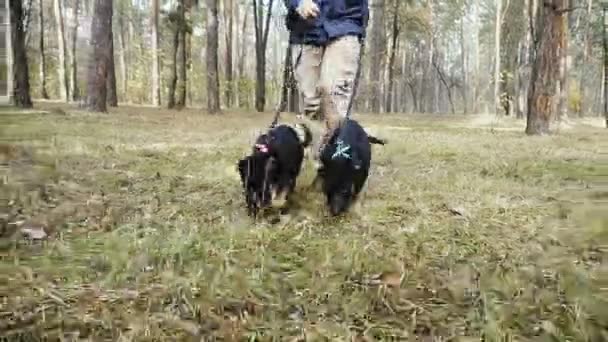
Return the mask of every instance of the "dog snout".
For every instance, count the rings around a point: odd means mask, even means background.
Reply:
[[[340,195],[335,195],[331,197],[329,205],[331,215],[333,216],[337,216],[343,213],[347,210],[349,203],[349,198],[342,194],[338,194]]]

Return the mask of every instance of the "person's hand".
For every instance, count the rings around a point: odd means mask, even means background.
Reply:
[[[296,7],[296,11],[302,18],[306,19],[313,18],[317,17],[319,13],[319,9],[318,5],[313,2],[313,0],[301,0],[297,8]]]

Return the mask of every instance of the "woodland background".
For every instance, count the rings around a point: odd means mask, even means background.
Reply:
[[[413,0],[373,0],[370,4],[371,15],[360,87],[355,105],[356,110],[368,112],[465,113],[499,113],[526,117],[528,91],[539,38],[535,32],[540,28],[542,0],[457,0],[453,1]],[[281,0],[253,1],[231,0],[212,1],[114,0],[112,14],[112,62],[110,66],[109,104],[126,103],[173,107],[202,107],[218,92],[219,108],[238,108],[261,111],[276,108],[280,102],[288,102],[290,111],[297,111],[296,87],[285,63],[290,55],[284,23],[286,10]],[[33,97],[75,101],[86,94],[92,20],[95,16],[93,0],[24,0],[25,36]],[[554,1],[562,11],[559,20],[560,36],[553,46],[559,46],[559,75],[555,86],[554,117],[592,115],[601,112],[603,88],[602,12],[597,0],[580,0],[570,8],[567,0]],[[208,57],[217,58],[217,84],[208,63]]]

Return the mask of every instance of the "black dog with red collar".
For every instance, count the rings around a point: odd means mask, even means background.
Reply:
[[[303,124],[298,124],[294,126],[286,125],[276,126],[257,138],[253,147],[251,154],[238,161],[238,168],[243,188],[249,216],[256,217],[260,209],[271,207],[277,204],[282,205],[293,192],[296,185],[296,180],[300,172],[304,156],[304,149],[309,146],[312,140],[312,134],[309,128]]]

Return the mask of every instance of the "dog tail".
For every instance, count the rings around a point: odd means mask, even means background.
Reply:
[[[306,148],[311,145],[312,141],[312,132],[310,128],[304,123],[296,123],[293,128],[296,132],[298,136],[298,138],[303,147]]]
[[[383,145],[387,144],[387,140],[385,139],[380,139],[376,137],[369,135],[368,134],[368,139],[371,144],[376,144]]]

